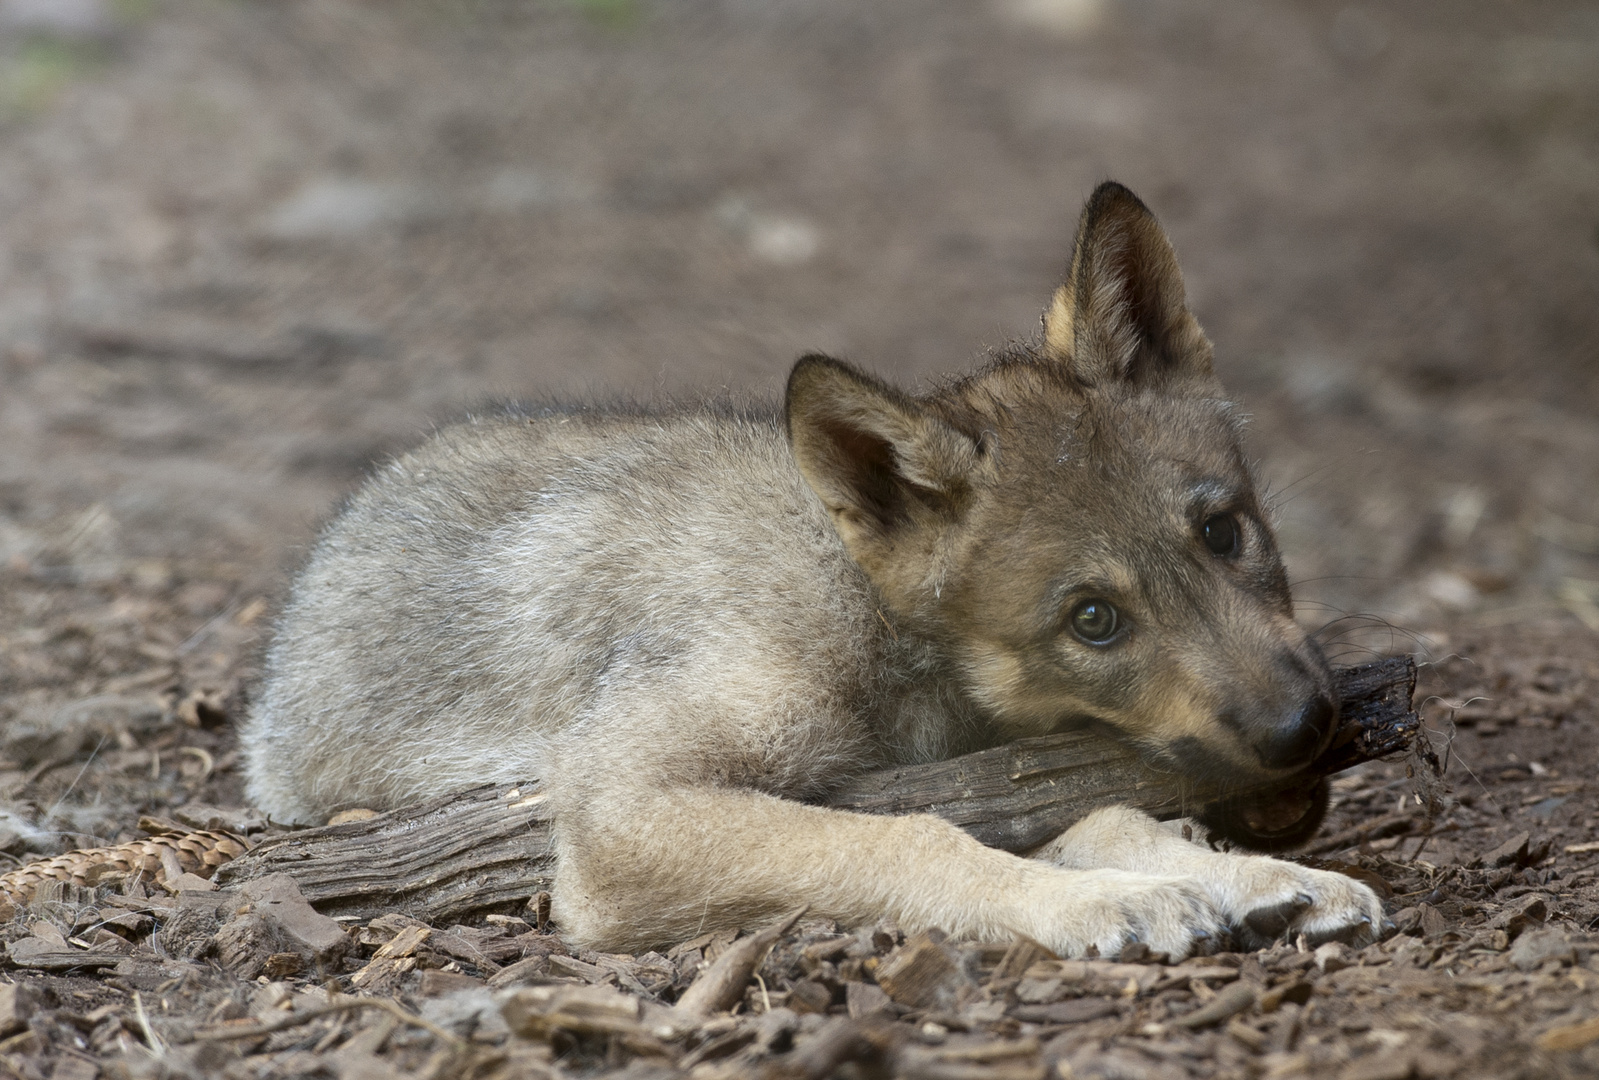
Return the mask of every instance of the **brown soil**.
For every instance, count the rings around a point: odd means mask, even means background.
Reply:
[[[334,1015],[253,1040],[194,1041],[196,1030],[234,1018],[288,1016],[348,982],[401,924],[363,928],[343,959],[260,977],[219,960],[213,924],[160,897],[111,924],[105,897],[53,896],[6,927],[8,941],[50,941],[48,925],[117,958],[116,966],[45,971],[13,947],[14,1015],[0,998],[0,1066],[18,1075],[524,1075],[599,1070],[822,1070],[830,1046],[845,1070],[950,1076],[1540,1076],[1599,1072],[1599,947],[1599,750],[1599,218],[1599,20],[1585,3],[1410,5],[1072,0],[945,4],[832,0],[281,0],[206,4],[0,1],[0,848],[11,861],[138,836],[141,814],[245,825],[232,734],[273,599],[311,532],[372,460],[494,396],[772,393],[801,351],[838,352],[910,383],[964,366],[987,345],[1030,333],[1063,259],[1080,199],[1105,175],[1140,191],[1174,235],[1225,382],[1246,404],[1304,615],[1348,661],[1370,651],[1415,651],[1450,790],[1430,822],[1398,764],[1340,779],[1325,835],[1383,818],[1382,836],[1323,856],[1386,881],[1400,934],[1348,956],[1277,950],[1205,960],[1231,975],[1143,977],[1007,968],[995,949],[940,951],[959,973],[935,1005],[883,1004],[875,975],[907,946],[887,927],[828,946],[833,928],[805,923],[774,950],[735,1016],[674,1037],[534,1024],[508,1036],[474,981],[528,958],[527,979],[599,982],[666,1003],[726,941],[706,941],[669,958],[549,957],[550,937],[509,922],[438,933],[384,991],[469,1039],[469,1051],[377,1011]],[[1254,1000],[1210,1027],[1180,1022],[1235,985]]]

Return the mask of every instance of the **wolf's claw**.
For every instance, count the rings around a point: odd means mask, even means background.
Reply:
[[[1289,900],[1251,911],[1244,915],[1240,929],[1246,941],[1258,941],[1264,943],[1255,947],[1262,947],[1282,937],[1314,903],[1314,899],[1306,893],[1299,893]]]
[[[1373,927],[1372,919],[1368,916],[1362,916],[1359,920],[1341,927],[1306,933],[1306,944],[1312,947],[1334,941],[1349,945],[1363,945],[1378,936]]]

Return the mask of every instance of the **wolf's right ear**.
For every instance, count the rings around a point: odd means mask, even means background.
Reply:
[[[1066,365],[1081,381],[1091,385],[1123,380],[1150,385],[1176,378],[1212,378],[1211,347],[1188,305],[1174,250],[1154,215],[1129,189],[1112,181],[1097,186],[1082,211],[1067,279],[1056,292],[1044,316],[1044,351],[1049,358]]]
[[[852,556],[875,577],[874,568],[895,544],[918,526],[935,528],[958,514],[983,453],[976,440],[948,424],[917,401],[844,362],[812,354],[796,362],[788,381],[785,412],[794,455],[801,473],[825,505]]]

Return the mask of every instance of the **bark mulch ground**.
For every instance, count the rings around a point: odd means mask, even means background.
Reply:
[[[1450,658],[1423,667],[1417,700],[1449,767],[1438,811],[1431,817],[1403,762],[1369,764],[1335,779],[1330,820],[1304,857],[1368,880],[1384,893],[1395,931],[1361,950],[1285,940],[1261,952],[1225,952],[1172,965],[1136,946],[1117,958],[1058,961],[1030,942],[954,943],[884,925],[852,928],[805,918],[771,940],[725,930],[634,957],[567,948],[547,920],[547,896],[465,925],[427,925],[398,910],[364,922],[317,914],[285,876],[219,891],[192,877],[174,894],[147,881],[47,887],[6,924],[0,1007],[0,1065],[19,1077],[679,1075],[1014,1077],[1340,1076],[1345,1078],[1582,1075],[1599,1066],[1599,827],[1591,810],[1599,725],[1599,638],[1571,620],[1456,634],[1442,642]],[[9,804],[82,829],[81,840],[219,828],[260,837],[271,827],[240,803],[231,725],[254,628],[253,602],[225,604],[219,617],[197,618],[164,596],[133,600],[120,585],[102,593],[9,577],[5,603],[26,606],[59,630],[35,646],[40,673],[65,654],[80,666],[83,698],[8,726],[0,781]],[[5,839],[14,861],[39,842],[19,815]]]

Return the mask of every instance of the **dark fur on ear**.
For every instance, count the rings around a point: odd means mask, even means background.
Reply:
[[[897,545],[914,545],[957,516],[969,486],[969,476],[984,456],[976,440],[948,424],[918,400],[844,362],[818,355],[809,355],[796,362],[788,382],[784,411],[795,458],[802,475],[826,506],[847,548],[868,573]]]
[[[1083,383],[1092,385],[1121,380],[1150,385],[1186,378],[1212,379],[1211,346],[1187,305],[1183,282],[1172,246],[1153,214],[1130,190],[1112,181],[1098,185],[1082,211],[1066,282],[1056,291],[1044,317],[1044,354],[1065,365]]]

